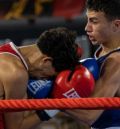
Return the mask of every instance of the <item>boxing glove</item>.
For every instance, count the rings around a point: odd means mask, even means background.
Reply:
[[[53,80],[49,79],[43,79],[39,80],[31,78],[30,78],[28,82],[27,91],[28,96],[33,98],[38,99],[47,98],[49,95],[51,91],[53,84]],[[37,110],[36,112],[40,119],[40,120],[45,121],[49,120],[50,119],[56,115],[59,111],[57,110]]]
[[[80,65],[76,67],[74,71],[68,70],[63,71],[60,73],[59,74],[56,78],[54,84],[51,95],[54,98],[72,98],[85,97],[89,97],[91,94],[94,88],[94,83],[95,85],[94,79],[92,75],[89,71],[88,69],[81,65]]]
[[[86,97],[90,96],[90,95],[92,92],[94,88],[94,80],[92,75],[84,66],[80,65],[78,65],[75,69],[74,71],[68,70],[63,71],[59,73],[55,80],[52,89],[53,87],[52,91],[51,96],[53,98],[71,98]],[[42,111],[37,111],[37,113],[41,119],[42,120],[48,120],[55,116],[59,111],[60,110],[44,110]]]
[[[92,74],[95,80],[98,80],[100,72],[100,68],[98,60],[97,60],[94,58],[88,58],[80,60],[80,63],[88,69]]]
[[[50,80],[44,79],[39,80],[31,78],[30,78],[28,82],[27,91],[28,96],[33,98],[40,99],[48,97],[49,94],[52,88],[53,82],[53,80],[48,79]]]
[[[99,76],[100,76],[101,66],[106,59],[110,54],[114,52],[119,51],[119,49],[115,50],[114,50],[105,55],[102,56],[97,58],[98,59],[92,58],[88,58],[80,60],[80,63],[87,68],[88,68],[88,69],[92,74],[95,80],[98,80]]]

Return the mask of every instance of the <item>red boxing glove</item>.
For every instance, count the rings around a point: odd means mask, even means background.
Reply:
[[[72,72],[71,70],[66,70],[61,72],[57,77],[54,84],[52,92],[52,97],[55,98],[71,98],[86,97],[90,96],[94,88],[94,83],[95,85],[94,79],[92,75],[84,66],[80,65]]]

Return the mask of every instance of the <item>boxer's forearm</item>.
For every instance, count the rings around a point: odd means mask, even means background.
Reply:
[[[65,112],[75,119],[79,121],[80,122],[86,123],[86,124],[90,125],[94,123],[98,117],[102,114],[103,110],[82,110],[77,109],[73,110],[65,110]]]
[[[20,129],[28,129],[35,128],[40,124],[41,124],[42,121],[40,119],[36,113],[35,112],[25,117],[24,118],[21,124],[21,125]]]

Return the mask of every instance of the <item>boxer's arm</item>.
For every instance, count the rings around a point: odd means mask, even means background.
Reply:
[[[31,129],[32,128],[33,129],[40,125],[41,122],[43,122],[39,120],[41,119],[36,115],[36,111],[31,112],[33,111],[28,111],[27,114],[29,115],[25,115],[26,113],[25,111],[24,114],[24,118],[21,124],[20,129]]]
[[[14,71],[12,71],[8,68],[5,69],[8,71],[1,71],[0,69],[0,76],[2,81],[1,81],[3,85],[5,94],[5,99],[22,99],[26,98],[26,92],[28,76],[26,72],[22,69],[16,69],[15,67]],[[22,111],[24,112],[12,112],[4,113],[5,127],[7,129],[29,129],[33,127],[34,127],[40,123],[40,120],[36,114],[37,113],[33,113],[29,112],[26,118],[25,115],[26,112]]]
[[[94,92],[93,93],[90,97],[114,97],[116,94],[120,86],[120,61],[118,61],[119,57],[109,57],[105,62],[102,68],[101,74],[100,77],[96,83]],[[97,120],[98,117],[102,114],[103,110],[66,110],[66,112],[76,119],[83,122],[88,123],[90,125]]]

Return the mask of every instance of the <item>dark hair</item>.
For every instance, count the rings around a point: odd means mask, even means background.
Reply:
[[[106,17],[108,20],[112,20],[119,19],[120,17],[120,0],[87,0],[87,7],[89,10],[93,10],[99,12],[100,11],[105,13]]]
[[[70,69],[74,67],[76,67],[74,66],[78,63],[79,57],[77,55],[77,48],[75,42],[76,37],[76,33],[67,29],[68,28],[58,27],[60,28],[56,28],[48,30],[42,33],[38,39],[37,44],[40,49],[43,53],[44,54],[45,54],[53,58],[53,65],[55,68],[57,72],[59,72],[66,69]]]

